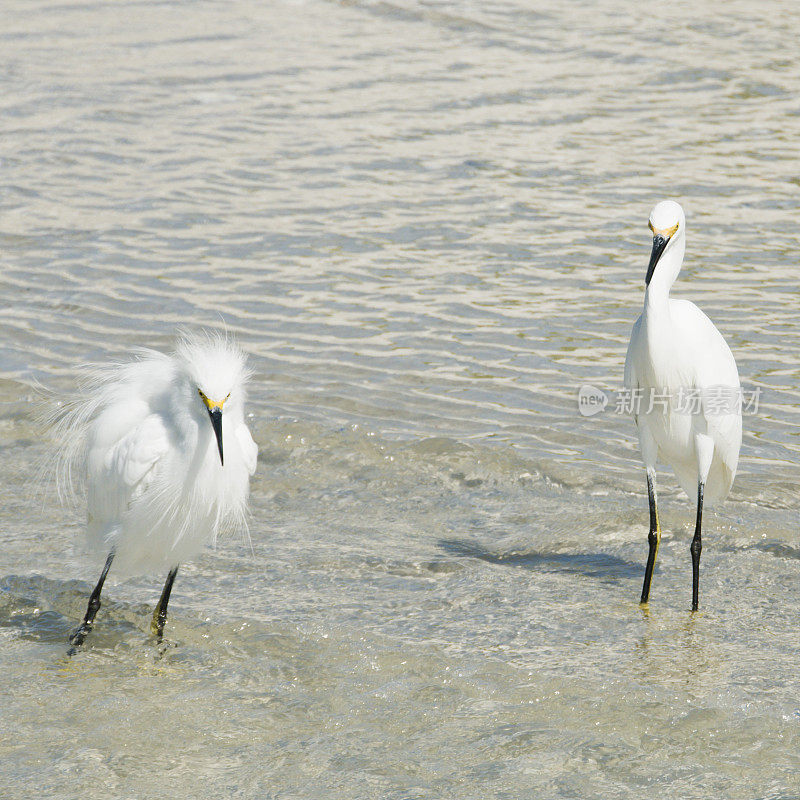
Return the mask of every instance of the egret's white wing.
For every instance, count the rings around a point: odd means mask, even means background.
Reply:
[[[641,347],[640,338],[640,332],[642,320],[640,316],[635,323],[632,329],[629,345],[627,350],[624,371],[624,388],[631,390],[638,388],[638,380],[635,369],[634,360],[634,356],[636,348]]]
[[[699,308],[689,301],[682,300],[671,303],[671,311],[689,340],[695,344],[692,382],[694,387],[703,390],[703,414],[709,434],[713,436],[717,453],[729,469],[735,474],[741,440],[741,415],[738,409],[733,413],[722,408],[721,403],[731,409],[730,402],[736,407],[740,384],[738,372],[734,357],[723,336],[710,320]]]
[[[168,434],[160,415],[150,414],[128,433],[101,453],[90,454],[90,481],[89,513],[96,521],[118,515],[126,510],[133,496],[145,486],[154,466],[169,450]]]
[[[736,473],[742,438],[742,417],[737,414],[715,415],[712,423],[709,427],[715,440],[715,451],[732,475]]]
[[[673,300],[670,304],[670,312],[676,326],[681,332],[687,353],[691,353],[691,359],[686,358],[687,369],[686,384],[691,389],[700,389],[702,408],[699,418],[694,418],[693,427],[712,437],[714,444],[714,461],[706,484],[707,500],[712,501],[717,497],[724,497],[732,484],[737,468],[742,435],[742,417],[738,407],[740,387],[738,371],[734,357],[725,339],[706,314],[693,303],[686,300]]]
[[[642,317],[640,316],[635,323],[633,327],[626,355],[623,384],[625,389],[629,391],[637,391],[640,387],[640,379],[637,373],[635,365],[636,356],[637,352],[643,345],[641,334]],[[639,428],[639,416],[634,409],[634,422]]]
[[[250,475],[254,474],[256,467],[258,449],[256,444],[253,439],[249,430],[245,424],[241,424],[236,429],[236,434],[242,453],[245,465]]]
[[[686,300],[671,300],[669,308],[674,326],[680,333],[684,350],[683,361],[688,372],[685,378],[691,382],[687,388],[705,389],[722,386],[739,389],[739,378],[735,360],[723,336],[704,312],[693,303]]]
[[[125,486],[134,487],[141,481],[160,457],[166,453],[169,447],[168,435],[160,415],[152,414],[108,451],[104,462],[110,474],[116,476]]]

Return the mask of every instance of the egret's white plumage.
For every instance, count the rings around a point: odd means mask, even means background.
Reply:
[[[59,423],[61,436],[67,441],[64,462],[68,482],[77,462],[84,462],[87,497],[87,535],[90,548],[113,561],[113,573],[122,576],[171,570],[195,556],[224,529],[245,529],[250,476],[255,472],[257,448],[244,421],[245,386],[249,374],[242,351],[222,335],[205,332],[197,335],[181,334],[174,354],[167,355],[148,349],[137,350],[132,361],[87,369],[79,394]]]
[[[655,462],[666,463],[672,467],[679,482],[690,498],[699,495],[698,518],[692,559],[699,564],[700,530],[703,498],[712,502],[725,499],[732,485],[737,467],[742,431],[738,372],[734,358],[725,340],[709,318],[693,302],[669,298],[669,292],[681,269],[685,250],[685,217],[681,206],[673,201],[662,201],[653,208],[649,223],[654,235],[653,250],[647,276],[643,311],[633,328],[625,364],[625,387],[641,399],[636,415],[642,457],[647,470],[651,509],[651,550],[642,598],[646,602],[660,531],[656,512]],[[693,608],[696,600],[696,585],[693,592]]]

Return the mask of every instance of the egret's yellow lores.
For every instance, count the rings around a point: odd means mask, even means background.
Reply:
[[[633,327],[625,364],[625,387],[640,399],[635,415],[642,457],[646,469],[650,511],[649,552],[640,602],[648,603],[651,580],[660,539],[656,487],[656,462],[668,463],[689,497],[697,493],[697,511],[695,533],[690,547],[693,567],[692,611],[698,608],[702,516],[704,500],[711,502],[724,499],[732,486],[737,467],[742,432],[740,382],[734,357],[720,332],[698,307],[687,300],[671,299],[668,294],[681,269],[686,245],[684,213],[679,203],[669,200],[658,203],[650,214],[649,225],[654,237],[645,283],[644,310]]]

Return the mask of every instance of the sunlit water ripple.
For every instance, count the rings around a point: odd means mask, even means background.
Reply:
[[[790,798],[800,793],[799,579],[800,397],[796,213],[800,81],[794,58],[800,10],[786,1],[638,5],[606,0],[590,4],[354,1],[66,3],[12,0],[0,10],[0,298],[0,432],[4,502],[0,514],[0,660],[6,688],[0,710],[0,793],[3,797],[404,798]],[[65,638],[82,613],[96,569],[73,551],[81,528],[81,511],[60,507],[51,482],[32,492],[52,442],[36,420],[35,384],[69,394],[78,363],[121,357],[134,344],[169,348],[176,327],[224,324],[252,355],[251,425],[260,448],[249,543],[228,541],[182,570],[173,597],[166,653],[147,642],[146,627],[163,575],[111,586],[86,651],[67,660]],[[651,205],[665,196],[678,197],[688,213],[687,262],[674,294],[696,301],[724,331],[748,391],[761,391],[758,413],[746,416],[739,476],[728,502],[707,515],[700,614],[690,619],[689,529],[694,512],[667,471],[660,476],[665,534],[648,614],[636,607],[646,551],[646,500],[632,421],[614,410],[629,332],[641,306]],[[605,413],[586,419],[577,413],[577,391],[590,383],[613,397]]]

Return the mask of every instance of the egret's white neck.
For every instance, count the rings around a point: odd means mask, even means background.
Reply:
[[[644,307],[645,313],[649,315],[668,311],[669,292],[681,269],[685,251],[685,239],[682,235],[680,238],[669,243],[656,266],[650,282],[645,293]]]

